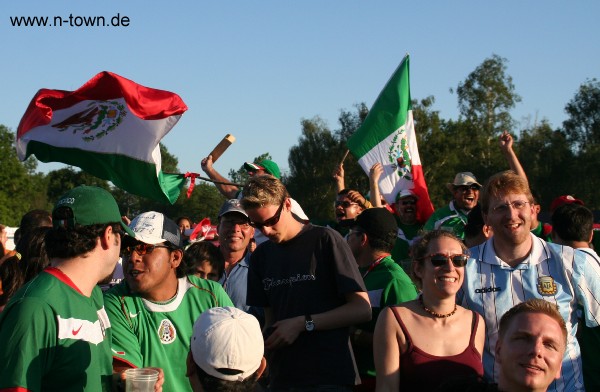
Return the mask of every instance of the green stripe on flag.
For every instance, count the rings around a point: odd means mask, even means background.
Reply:
[[[408,110],[411,110],[411,101],[409,79],[409,57],[407,54],[385,86],[376,100],[363,123],[355,133],[347,141],[348,148],[358,160],[387,137],[406,123]]]
[[[57,147],[36,141],[28,141],[26,156],[34,154],[39,161],[46,162],[60,162],[78,167],[95,176],[110,181],[116,186],[130,193],[161,202],[174,204],[178,198],[181,190],[186,180],[184,175],[159,172],[157,177],[155,164],[138,160],[123,155],[106,153],[100,153],[82,149]],[[154,181],[148,181],[148,179],[153,177]]]

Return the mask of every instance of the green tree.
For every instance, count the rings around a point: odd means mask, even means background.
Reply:
[[[245,168],[243,163],[237,171],[231,169],[229,172],[229,178],[232,183],[241,184],[246,184],[249,178],[248,174]],[[271,156],[268,152],[257,156],[250,162],[257,163],[265,159],[272,160]]]
[[[458,106],[462,117],[456,123],[465,122],[455,130],[461,132],[455,135],[459,140],[464,140],[466,149],[471,150],[464,158],[469,159],[480,164],[482,173],[476,173],[472,170],[476,175],[489,175],[495,167],[501,165],[502,157],[496,145],[497,138],[504,130],[511,131],[515,125],[509,111],[522,99],[516,94],[511,75],[507,75],[506,59],[494,54],[489,58],[485,59],[474,71],[469,74],[464,82],[459,83],[457,88]]]
[[[17,156],[14,143],[15,139],[15,135],[5,125],[0,125],[0,162],[2,170],[0,170],[0,181],[3,185],[0,189],[0,223],[11,226],[17,226],[23,214],[32,209],[38,208],[47,209],[48,205],[45,195],[45,181],[43,175],[36,174],[37,161],[32,157],[28,158],[25,162],[20,162]]]
[[[573,143],[576,150],[580,150],[585,151],[589,149],[596,149],[596,146],[600,145],[600,81],[595,79],[591,79],[582,84],[572,100],[566,105],[565,110],[569,117],[566,121],[563,122],[563,127],[568,137],[569,141]]]
[[[50,171],[47,175],[47,185],[46,192],[48,200],[54,203],[65,193],[73,188],[81,185],[96,186],[108,190],[112,189],[106,180],[101,179],[81,170],[76,170],[72,165],[61,169]]]

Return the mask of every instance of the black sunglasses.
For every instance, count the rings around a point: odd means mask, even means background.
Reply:
[[[170,247],[165,245],[154,245],[143,243],[136,243],[138,244],[123,246],[121,249],[121,254],[125,256],[129,256],[135,251],[138,255],[142,256],[153,252],[154,249],[159,248],[166,248],[170,250],[174,249]]]
[[[353,205],[358,205],[358,203],[351,202],[346,200],[342,201],[335,201],[334,206],[336,207],[341,206],[344,208],[348,208],[352,206]]]
[[[470,185],[466,185],[454,186],[454,189],[460,191],[465,192],[470,189],[473,190],[480,190],[480,188],[478,185],[474,184]]]
[[[469,256],[464,254],[447,255],[439,253],[425,256],[425,258],[430,258],[431,262],[434,267],[440,267],[446,265],[449,260],[451,261],[454,266],[458,268],[466,266]]]
[[[251,226],[260,230],[261,229],[265,227],[269,227],[273,226],[279,222],[285,201],[285,198],[283,201],[276,212],[275,215],[261,223],[262,222],[249,222]]]

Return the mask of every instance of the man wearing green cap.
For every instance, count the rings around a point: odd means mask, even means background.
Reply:
[[[13,296],[0,316],[0,341],[2,345],[0,352],[0,389],[40,391],[49,390],[74,391],[95,391],[110,390],[112,378],[111,326],[104,308],[102,293],[97,284],[110,277],[119,258],[121,237],[125,232],[134,237],[133,232],[122,222],[117,204],[109,192],[99,187],[80,186],[63,195],[56,204],[52,213],[53,227],[46,236],[46,248],[51,264],[37,277],[28,283]]]

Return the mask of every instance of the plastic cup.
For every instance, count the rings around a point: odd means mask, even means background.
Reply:
[[[126,392],[153,392],[158,379],[159,371],[151,368],[136,368],[134,369],[129,369],[124,372],[125,374]]]

